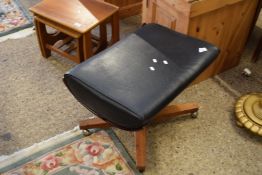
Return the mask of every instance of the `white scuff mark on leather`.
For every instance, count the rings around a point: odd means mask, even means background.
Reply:
[[[155,68],[151,66],[151,67],[148,68],[152,71],[155,71]]]
[[[199,48],[199,53],[205,52],[209,50],[205,47],[202,48]]]
[[[169,61],[165,60],[162,62],[167,65],[169,63],[167,62]]]
[[[152,59],[153,62],[156,63],[158,62],[157,59]]]

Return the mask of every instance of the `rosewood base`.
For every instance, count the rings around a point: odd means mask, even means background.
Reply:
[[[190,113],[192,114],[192,117],[196,117],[196,112],[198,111],[199,107],[197,104],[193,103],[187,103],[185,104],[171,105],[166,107],[162,110],[153,118],[152,122],[159,122],[167,120],[175,117],[179,115]],[[146,135],[147,127],[145,127],[139,130],[135,131],[134,131],[136,143],[136,165],[138,170],[142,172],[145,170],[146,164]],[[99,118],[95,118],[93,119],[89,119],[82,121],[80,121],[79,125],[81,130],[85,130],[95,128],[105,128],[114,127],[112,124],[105,121]]]

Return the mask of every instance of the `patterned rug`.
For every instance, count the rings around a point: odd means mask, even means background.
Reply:
[[[112,130],[99,130],[95,131],[90,135],[85,138],[80,130],[75,130],[62,135],[57,136],[47,141],[42,142],[24,150],[20,151],[0,160],[0,174],[3,175],[131,175],[140,174],[136,169],[134,163]],[[59,142],[56,140],[62,140]]]
[[[30,16],[27,11],[23,8],[19,1],[20,0],[0,0],[0,37],[11,33],[16,32],[22,29],[24,29],[33,25],[32,22],[32,20]]]

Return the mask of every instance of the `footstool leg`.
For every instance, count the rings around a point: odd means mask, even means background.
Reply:
[[[136,131],[135,130],[136,147],[136,166],[139,171],[142,172],[145,170],[146,158],[146,131],[147,129],[145,127],[140,130]]]
[[[48,35],[46,29],[45,24],[44,24],[39,21],[35,19],[34,21],[35,23],[35,27],[38,38],[39,45],[41,52],[42,56],[46,58],[49,58],[47,57],[51,56],[51,51],[48,49],[47,49],[46,45],[48,41],[47,40],[48,36],[46,35]]]

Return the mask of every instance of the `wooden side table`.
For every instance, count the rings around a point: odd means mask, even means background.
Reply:
[[[112,32],[112,36],[110,44],[113,44],[119,40],[119,20],[118,7],[115,6],[108,3],[97,0],[43,0],[43,1],[29,9],[34,14],[34,18],[38,40],[41,51],[43,57],[47,58],[51,55],[51,51],[54,51],[78,63],[81,62],[107,47],[107,35],[106,24],[111,22]],[[99,30],[100,36],[98,37],[91,34],[91,30],[97,26],[99,26]],[[53,34],[48,33],[45,26],[49,26],[57,30],[57,32]]]

